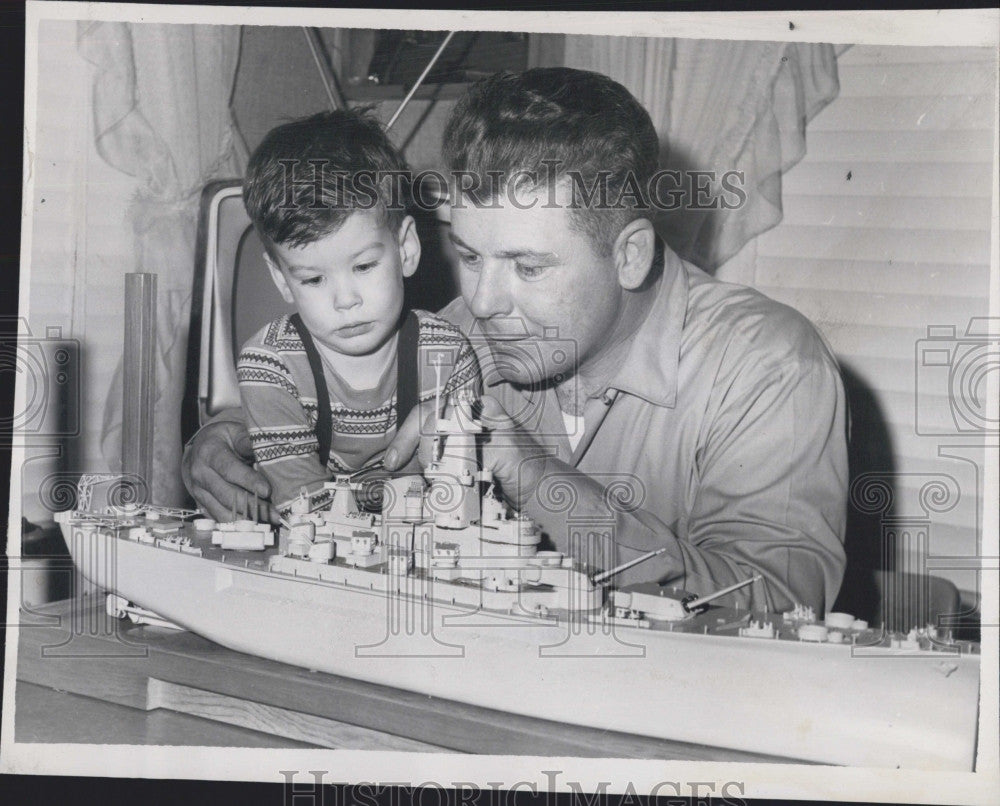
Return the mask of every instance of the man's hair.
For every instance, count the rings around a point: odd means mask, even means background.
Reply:
[[[406,213],[407,181],[408,172],[406,163],[388,139],[384,129],[370,107],[319,113],[278,126],[269,132],[251,156],[244,182],[244,203],[251,219],[267,248],[271,243],[294,247],[307,245],[337,230],[350,215],[361,209],[377,209],[393,230],[397,229]]]
[[[453,188],[462,181],[457,172],[466,172],[480,185],[465,192],[475,204],[491,203],[510,183],[524,183],[524,171],[537,175],[536,188],[551,180],[569,180],[575,195],[571,217],[576,227],[590,236],[597,250],[607,254],[622,228],[632,220],[649,215],[650,206],[647,188],[658,167],[659,139],[648,113],[624,86],[601,74],[569,68],[537,68],[517,74],[499,73],[475,83],[457,105],[445,129],[443,154],[453,176]],[[608,205],[602,205],[599,192],[588,202],[587,195],[599,181],[606,181]],[[499,172],[500,182],[488,182],[489,172]],[[619,209],[606,209],[618,201]]]

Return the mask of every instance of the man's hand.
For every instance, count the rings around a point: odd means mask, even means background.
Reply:
[[[483,469],[491,471],[495,480],[499,483],[504,498],[514,510],[523,511],[529,501],[534,495],[545,476],[552,451],[540,445],[532,435],[517,424],[507,413],[499,401],[489,395],[481,397],[479,418],[486,430],[482,445]],[[468,402],[461,402],[466,415],[471,416]]]
[[[484,396],[479,400],[481,408],[478,418],[487,430],[482,442],[483,470],[490,470],[498,483],[507,502],[515,509],[520,510],[533,495],[544,476],[547,456],[552,452],[537,443],[531,435],[518,426],[494,397]],[[413,410],[397,434],[386,453],[385,468],[394,472],[415,460],[424,469],[430,464],[435,427],[433,406]],[[472,418],[469,402],[459,402],[466,416]]]
[[[385,470],[393,472],[405,472],[411,469],[414,474],[418,474],[430,464],[435,428],[435,400],[429,400],[421,403],[411,411],[402,425],[398,427],[397,432],[386,451],[383,462]]]
[[[235,504],[237,512],[241,512],[247,501],[255,494],[265,502],[270,495],[270,486],[265,477],[250,466],[253,456],[249,435],[243,424],[231,420],[207,424],[191,441],[185,451],[182,462],[182,480],[202,510],[216,520],[225,521],[230,519]],[[277,513],[268,507],[270,522],[277,522]]]

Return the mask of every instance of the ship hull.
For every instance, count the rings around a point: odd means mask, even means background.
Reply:
[[[335,581],[297,578],[255,566],[249,556],[243,566],[122,539],[111,530],[66,530],[73,560],[86,579],[225,647],[285,663],[508,712],[603,729],[836,765],[972,770],[974,765],[979,679],[979,656],[932,651],[908,657],[844,646],[608,627],[599,623],[456,607],[433,599],[441,589],[418,588],[388,592]],[[411,578],[404,585],[433,584]]]

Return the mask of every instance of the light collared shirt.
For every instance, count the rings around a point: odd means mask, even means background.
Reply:
[[[848,479],[845,396],[836,360],[812,324],[797,312],[746,287],[720,282],[667,250],[651,310],[631,340],[624,362],[603,393],[585,403],[583,436],[572,449],[555,392],[519,389],[501,379],[475,321],[461,297],[439,312],[469,335],[480,356],[487,392],[497,397],[510,415],[565,464],[566,473],[545,479],[526,508],[558,549],[566,551],[581,532],[612,537],[618,563],[655,548],[667,551],[620,574],[615,583],[657,580],[702,596],[759,573],[764,579],[719,602],[785,610],[796,602],[829,611],[841,585],[845,566],[844,538]],[[578,470],[605,488],[605,511],[575,511],[571,488]]]

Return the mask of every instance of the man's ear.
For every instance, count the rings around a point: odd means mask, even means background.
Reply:
[[[421,246],[413,217],[408,215],[402,220],[398,234],[398,240],[402,273],[403,277],[411,277],[416,271],[419,263],[421,252]]]
[[[636,290],[642,285],[651,270],[655,252],[656,234],[651,222],[645,218],[640,218],[626,224],[617,238],[613,247],[613,255],[619,283],[624,290]]]
[[[267,265],[274,283],[285,302],[290,304],[294,304],[294,298],[289,287],[286,279],[282,271],[275,263],[269,254],[265,251],[263,255],[265,262]]]

